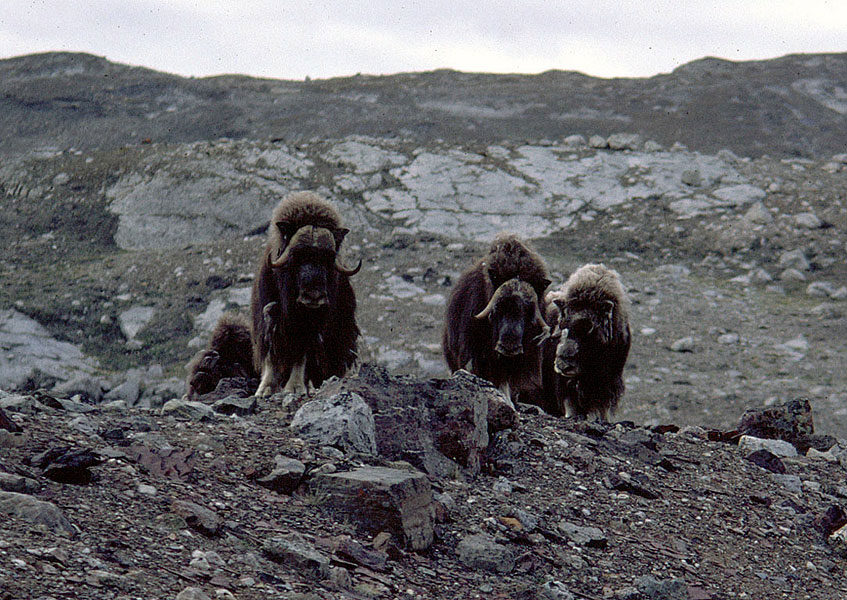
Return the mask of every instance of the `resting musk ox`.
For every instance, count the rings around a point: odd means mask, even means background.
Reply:
[[[252,379],[258,377],[253,365],[253,354],[249,321],[245,318],[233,313],[225,313],[218,321],[211,337],[209,348],[198,353],[188,365],[188,375],[186,384],[188,400],[193,400],[214,390],[221,379],[238,377]]]
[[[542,258],[513,234],[500,234],[492,243],[488,252],[461,276],[451,292],[447,307],[442,342],[443,354],[450,370],[465,369],[492,382],[511,400],[519,392],[535,393],[541,388],[541,343],[549,334],[549,329],[543,318],[540,307],[544,292],[550,282],[546,266]]]
[[[602,421],[608,421],[624,391],[622,372],[630,350],[629,302],[616,272],[600,264],[587,264],[573,273],[559,291],[548,293],[546,311],[548,324],[555,325],[555,330],[545,345],[543,369],[544,400],[543,405],[548,412],[570,416],[586,416],[595,413]]]
[[[343,267],[338,255],[343,240],[349,230],[342,227],[339,215],[333,205],[311,192],[295,192],[283,199],[273,211],[266,245],[254,283],[251,301],[252,323],[253,363],[255,370],[261,374],[257,396],[267,396],[277,391],[305,393],[310,382],[315,388],[332,375],[342,376],[356,360],[359,329],[355,321],[356,300],[349,278],[360,270],[361,260],[354,270]]]

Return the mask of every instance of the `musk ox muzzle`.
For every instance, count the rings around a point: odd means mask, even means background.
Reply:
[[[525,331],[530,328],[540,328],[542,332],[531,341],[538,345],[549,336],[549,329],[541,314],[539,304],[535,292],[529,283],[516,279],[510,279],[497,288],[485,308],[473,317],[478,320],[487,319],[491,321],[495,352],[505,357],[514,357],[522,355],[525,351],[524,344]]]

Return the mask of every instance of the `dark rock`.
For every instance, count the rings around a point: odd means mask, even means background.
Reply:
[[[0,410],[0,428],[13,433],[17,433],[22,431],[21,427],[12,421],[5,413],[1,407]]]
[[[786,468],[781,459],[766,449],[763,449],[752,452],[745,458],[755,464],[773,473],[786,474]]]
[[[200,396],[196,399],[208,404],[213,404],[219,400],[234,396],[244,398],[254,395],[259,383],[257,379],[246,377],[227,377],[219,380],[214,390]]]
[[[781,439],[793,444],[800,453],[805,453],[809,447],[808,436],[814,434],[813,418],[810,401],[806,398],[801,397],[777,406],[747,410],[740,419],[738,425],[738,430],[742,433],[756,437],[772,439]]]
[[[10,473],[0,472],[0,490],[9,492],[13,492],[32,495],[38,493],[40,486],[36,480],[21,475],[17,475]]]
[[[310,482],[310,491],[322,499],[322,506],[357,523],[361,529],[369,533],[388,531],[399,536],[410,549],[417,550],[427,549],[433,542],[433,534],[434,509],[430,484],[425,474],[382,467],[364,467],[348,472],[316,475]]]
[[[300,483],[305,472],[305,465],[298,460],[280,456],[275,457],[275,466],[271,473],[256,480],[257,484],[270,490],[289,495],[293,493]]]
[[[91,482],[92,478],[91,467],[98,465],[103,461],[89,449],[78,449],[74,450],[67,447],[54,447],[32,458],[31,463],[35,466],[43,469],[44,476],[51,480],[63,483],[83,485]]]
[[[388,557],[387,553],[373,550],[369,550],[354,540],[346,538],[340,542],[336,552],[342,559],[351,561],[357,564],[376,571],[385,571]]]
[[[649,488],[649,481],[646,476],[640,475],[631,475],[624,473],[615,474],[613,473],[606,478],[606,484],[608,488],[633,494],[651,500],[660,498],[661,494]]]
[[[171,506],[171,511],[184,519],[189,527],[207,536],[214,536],[218,534],[222,528],[222,524],[220,519],[215,512],[192,502],[178,500],[173,502]]]
[[[473,474],[479,472],[482,453],[488,444],[487,414],[488,410],[488,396],[497,392],[491,385],[469,374],[460,372],[448,379],[423,380],[411,377],[397,377],[389,375],[385,369],[371,365],[363,365],[358,375],[325,383],[314,399],[330,398],[346,391],[358,394],[370,407],[374,416],[377,452],[388,460],[404,460],[435,476],[454,476],[457,463]]]
[[[841,506],[835,505],[831,505],[825,512],[817,517],[816,522],[817,527],[828,537],[838,530],[847,525],[847,513]]]

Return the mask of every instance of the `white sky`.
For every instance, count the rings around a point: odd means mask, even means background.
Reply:
[[[708,55],[734,60],[766,59],[793,53],[847,52],[847,0],[478,0],[470,3],[459,0],[153,0],[0,0],[0,58],[54,50],[88,52],[115,61],[183,75],[201,76],[234,73],[282,79],[322,78],[360,73],[379,74],[449,68],[465,71],[536,73],[551,69],[575,70],[599,77],[651,76]]]

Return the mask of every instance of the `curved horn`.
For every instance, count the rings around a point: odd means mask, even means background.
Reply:
[[[497,297],[496,291],[486,306],[482,311],[474,316],[475,319],[481,320],[487,318],[493,310]]]
[[[284,250],[276,260],[270,260],[270,267],[282,267],[288,262],[290,255],[291,244],[289,243]]]
[[[362,261],[360,257],[357,266],[352,269],[349,269],[343,266],[337,257],[334,265],[336,270],[340,273],[349,277],[354,275],[358,273],[362,266]]]
[[[533,324],[540,326],[542,330],[540,334],[535,337],[534,340],[539,345],[551,336],[549,327],[542,315],[538,304],[536,302],[535,307],[535,312]]]

